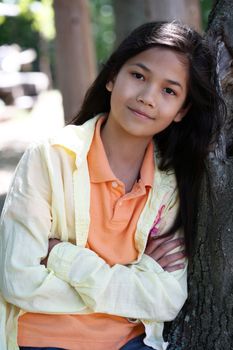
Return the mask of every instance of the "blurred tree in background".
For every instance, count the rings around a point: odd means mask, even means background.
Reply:
[[[113,0],[89,0],[90,6],[92,23],[94,39],[95,41],[97,62],[100,63],[104,61],[108,57],[112,50],[114,45],[115,39],[115,33],[114,29],[115,23],[115,19],[114,12],[112,4]]]
[[[40,64],[41,48],[40,43],[41,37],[47,44],[47,52],[52,72],[54,79],[54,36],[55,38],[54,16],[52,0],[42,0],[38,1],[30,0],[1,0],[0,3],[19,5],[20,9],[20,13],[15,17],[0,16],[0,45],[7,44],[17,43],[23,48],[33,48],[36,50],[38,57],[34,64],[34,69],[39,70],[41,69]],[[97,62],[100,63],[104,61],[109,55],[113,48],[115,40],[115,32],[114,28],[115,24],[115,20],[113,6],[113,0],[89,0],[90,5],[94,39],[95,41]],[[203,29],[205,29],[207,25],[207,21],[210,10],[212,6],[213,0],[200,0],[202,12]]]
[[[86,0],[69,0],[68,2],[63,0],[54,0],[56,35],[56,67],[58,87],[62,94],[65,120],[69,121],[74,118],[81,106],[84,97],[88,88],[95,78],[96,76],[96,57],[92,30],[90,10],[89,2]]]
[[[154,21],[169,21],[178,20],[194,28],[201,33],[202,29],[201,11],[200,0],[160,0],[129,0],[126,2],[122,0],[113,1],[114,12],[117,20],[115,25],[116,35],[116,46],[135,28],[144,23]]]
[[[0,40],[0,45],[17,43],[22,49],[33,48],[37,54],[37,58],[33,63],[32,69],[35,71],[40,71],[44,73],[48,76],[50,83],[50,87],[60,88],[62,92],[64,105],[69,106],[70,100],[65,101],[65,91],[67,96],[74,94],[74,90],[72,80],[74,76],[64,78],[64,74],[58,73],[61,69],[65,71],[67,67],[72,66],[74,71],[78,73],[78,67],[75,68],[75,62],[80,62],[79,54],[82,60],[82,50],[78,53],[78,47],[79,41],[77,36],[73,36],[72,46],[68,36],[75,33],[67,31],[67,37],[62,39],[65,46],[69,44],[69,49],[65,59],[65,53],[62,49],[62,45],[61,39],[57,40],[57,45],[59,41],[60,50],[56,53],[55,35],[54,0],[0,0],[0,4],[15,6],[18,10],[18,14],[14,16],[5,16],[0,17]],[[89,9],[92,27],[92,35],[84,38],[79,36],[81,41],[86,40],[91,43],[93,37],[96,53],[93,59],[97,61],[97,70],[107,58],[118,41],[116,35],[120,37],[120,28],[123,36],[126,31],[128,25],[130,31],[137,24],[136,17],[142,22],[159,18],[159,13],[156,12],[156,6],[163,11],[166,19],[166,6],[169,7],[169,0],[165,3],[161,0],[161,4],[153,0],[139,1],[101,0],[85,0],[85,3],[89,4]],[[206,28],[208,16],[213,0],[200,0],[202,16],[202,27]],[[80,100],[83,96],[82,90],[84,85],[80,83],[79,89],[74,97],[74,106],[71,110],[79,109],[79,104],[75,108],[76,100]],[[154,8],[149,17],[143,16],[143,11],[138,8],[148,7]],[[67,64],[72,51],[72,47],[76,50],[76,60]],[[72,13],[70,13],[69,18],[64,14],[67,23],[66,26],[72,25]],[[58,70],[55,62],[63,60],[64,63]],[[70,2],[64,1],[63,6],[70,7]],[[70,119],[70,111],[65,112],[66,118]],[[176,2],[171,2],[172,8],[176,9]],[[77,5],[81,5],[81,0],[75,0]],[[63,32],[62,27],[64,23],[60,22],[61,27],[59,33]],[[185,8],[183,12],[188,12],[189,8]],[[70,88],[64,80],[70,82]],[[86,82],[90,81],[88,73]],[[174,12],[170,8],[170,16]],[[65,89],[60,87],[66,84]],[[1,16],[1,6],[0,7],[0,15]],[[126,14],[124,18],[122,14]],[[81,32],[84,30],[80,28]]]
[[[54,80],[55,52],[54,44],[55,32],[53,2],[52,0],[42,0],[38,1],[30,0],[1,0],[0,3],[20,6],[19,7],[19,14],[16,16],[0,16],[0,45],[17,43],[22,49],[33,48],[37,51],[37,59],[34,63],[33,69],[38,70],[45,70],[41,66],[41,55],[44,56],[45,46],[52,72],[53,78]],[[89,0],[90,6],[94,39],[95,41],[97,62],[102,62],[110,53],[113,47],[115,39],[114,26],[114,16],[112,4],[112,0]],[[41,46],[41,41],[43,42]]]

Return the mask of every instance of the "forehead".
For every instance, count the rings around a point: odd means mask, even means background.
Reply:
[[[164,47],[153,47],[138,54],[132,57],[126,62],[124,66],[139,65],[141,64],[147,68],[149,73],[171,74],[177,76],[184,79],[188,79],[189,62],[187,58],[184,54],[180,53],[168,48]]]

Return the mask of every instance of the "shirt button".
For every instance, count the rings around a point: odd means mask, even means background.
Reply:
[[[140,320],[132,318],[128,318],[127,320],[131,323],[140,323]]]
[[[115,180],[114,182],[113,180],[112,185],[113,188],[117,188],[118,186],[118,184]]]

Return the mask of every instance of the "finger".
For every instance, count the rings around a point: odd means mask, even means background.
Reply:
[[[158,237],[154,238],[154,237],[149,238],[147,245],[147,247],[146,247],[149,252],[151,252],[156,249],[164,243],[169,241],[173,239],[175,234],[171,235],[165,237],[157,238]]]
[[[178,238],[162,243],[158,248],[157,246],[151,254],[153,255],[153,256],[155,260],[161,259],[163,257],[167,255],[173,250],[176,248],[183,246],[184,246],[184,240],[180,238]]]
[[[164,268],[169,266],[172,265],[185,257],[186,255],[185,251],[181,251],[183,252],[172,253],[174,254],[169,254],[163,257],[157,261],[160,265],[160,266]]]
[[[54,246],[62,242],[58,239],[54,238],[51,239],[49,239],[48,253],[50,253],[50,252]]]
[[[173,272],[179,270],[181,270],[185,268],[185,264],[184,264],[180,263],[182,264],[177,264],[169,267],[169,266],[163,269],[166,271],[169,272]]]
[[[152,237],[153,242],[158,246],[163,243],[173,239],[175,235],[175,232],[174,234],[165,236],[163,237],[158,236],[154,237]]]
[[[60,239],[56,238],[51,238],[50,237],[49,242],[55,242],[59,241],[60,243]]]

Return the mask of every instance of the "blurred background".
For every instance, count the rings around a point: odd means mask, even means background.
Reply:
[[[117,44],[133,29],[146,21],[159,20],[171,20],[176,19],[188,24],[193,27],[201,33],[206,29],[209,14],[215,0],[63,0],[1,0],[0,5],[0,211],[1,211],[6,193],[9,187],[15,167],[22,154],[29,144],[52,135],[72,119],[79,109],[85,92],[106,59]]]

